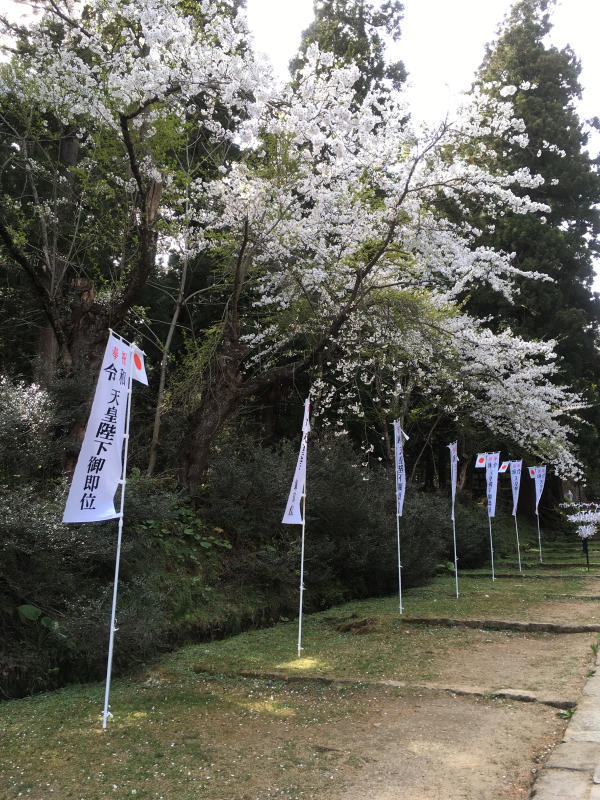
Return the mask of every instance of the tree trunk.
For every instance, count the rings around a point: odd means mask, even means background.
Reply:
[[[79,455],[80,445],[86,430],[89,413],[93,399],[96,380],[106,345],[110,321],[108,307],[95,303],[95,288],[93,280],[78,278],[71,282],[72,298],[70,328],[66,347],[62,353],[62,365],[65,373],[70,374],[76,379],[79,395],[79,410],[70,428],[70,445],[63,456],[63,468],[68,476],[72,475]]]
[[[243,395],[239,388],[223,376],[219,382],[204,394],[200,406],[189,419],[188,432],[180,451],[179,462],[179,480],[193,495],[198,493],[207,467],[210,446],[216,435],[240,404]]]
[[[153,475],[156,463],[158,448],[162,411],[162,405],[164,400],[168,360],[172,341],[177,325],[183,303],[185,287],[187,276],[187,255],[183,262],[182,272],[179,289],[174,308],[168,332],[162,352],[160,371],[159,386],[156,402],[152,436],[147,473],[149,477]]]
[[[56,374],[58,355],[59,351],[57,338],[51,325],[46,323],[40,330],[37,343],[37,356],[34,368],[34,380],[41,386],[48,387],[54,378]]]

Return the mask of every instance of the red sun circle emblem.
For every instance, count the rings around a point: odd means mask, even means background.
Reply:
[[[141,359],[137,353],[135,353],[133,358],[135,367],[138,371],[142,369],[142,363]]]

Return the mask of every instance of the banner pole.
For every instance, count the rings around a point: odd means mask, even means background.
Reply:
[[[538,533],[539,553],[539,557],[540,563],[543,563],[542,558],[541,536],[539,517],[539,513],[537,509],[536,508],[537,527]]]
[[[397,543],[398,565],[399,594],[399,613],[402,614],[403,612],[402,598],[401,563],[400,538],[400,534],[399,517],[400,516],[396,515],[397,523]]]
[[[129,436],[132,390],[132,365],[130,362],[127,399],[127,411],[124,438],[123,465],[121,479],[121,491],[117,546],[111,617],[109,637],[109,647],[107,665],[105,695],[103,715],[103,729],[107,728],[108,717],[113,715],[109,712],[110,683],[111,678],[114,643],[114,635],[117,630],[116,625],[116,610],[121,549],[123,525],[127,462],[128,456]],[[130,350],[130,358],[133,359],[133,354]]]
[[[516,513],[514,517],[515,522],[516,536],[517,545],[518,561],[519,571],[522,572],[522,567],[521,563],[520,550],[519,537],[517,521]]]
[[[456,593],[456,598],[460,597],[459,596],[458,582],[457,561],[456,535],[455,523],[454,514],[453,515],[452,521],[453,529],[454,556],[455,575]]]
[[[491,558],[492,580],[495,581],[494,562],[494,555],[493,546],[492,531],[491,518],[488,514],[489,528],[490,538]]]
[[[302,498],[303,502],[303,516],[301,542],[301,558],[300,581],[299,608],[298,642],[298,657],[299,659],[303,648],[301,644],[302,640],[302,622],[303,602],[304,580],[303,582],[304,564],[305,529],[306,511],[306,482]]]

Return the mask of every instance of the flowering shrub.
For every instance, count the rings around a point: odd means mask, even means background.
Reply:
[[[28,384],[22,381],[13,381],[5,376],[0,376],[0,406],[2,410],[0,417],[0,476],[2,480],[12,482],[23,478],[28,479],[33,476],[42,476],[52,456],[51,431],[55,405],[48,393],[36,384]]]

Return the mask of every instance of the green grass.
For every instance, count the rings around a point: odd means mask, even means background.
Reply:
[[[4,704],[0,712],[4,748],[0,760],[0,797],[6,800],[19,797],[68,800],[115,798],[196,800],[203,797],[248,800],[257,796],[252,788],[257,775],[272,781],[299,767],[331,767],[332,754],[320,755],[295,742],[289,723],[296,729],[313,727],[325,716],[330,720],[353,715],[353,704],[364,702],[365,690],[351,687],[343,692],[325,687],[304,687],[302,693],[268,681],[219,681],[172,674],[158,686],[147,686],[142,683],[115,681],[111,702],[119,713],[106,732],[101,729],[98,685],[74,688]],[[268,742],[273,724],[280,727],[283,737]],[[322,782],[317,768],[308,785]]]
[[[116,712],[107,732],[101,729],[102,685],[77,686],[0,705],[0,734],[3,742],[0,758],[0,798],[28,797],[37,800],[98,800],[105,797],[142,800],[246,800],[327,796],[330,777],[339,769],[358,769],[360,765],[344,763],[342,751],[314,748],[311,731],[325,724],[359,725],[372,712],[376,698],[399,690],[369,688],[367,684],[330,685],[285,683],[277,678],[242,679],[233,674],[240,670],[333,676],[366,681],[388,678],[415,684],[443,679],[446,657],[493,639],[497,647],[517,634],[407,625],[398,612],[398,598],[393,597],[355,602],[304,618],[303,658],[296,658],[297,623],[293,621],[242,634],[225,640],[185,647],[135,676],[112,683],[111,706]],[[455,599],[453,576],[442,576],[427,586],[404,591],[405,615],[518,619],[543,618],[547,592],[563,596],[591,592],[582,576],[545,580],[523,579],[491,581],[488,575],[459,582],[461,597]],[[338,630],[340,623],[366,620],[363,633]],[[527,634],[545,648],[555,647],[551,636]],[[493,675],[484,675],[481,683],[494,688]],[[221,674],[201,673],[202,668]],[[565,669],[579,669],[569,662]],[[553,600],[554,610],[562,601]]]
[[[304,653],[297,659],[297,623],[281,623],[272,628],[247,632],[226,640],[185,647],[167,661],[171,668],[231,672],[243,670],[290,674],[309,674],[341,677],[386,678],[415,682],[437,677],[430,668],[448,648],[469,645],[473,635],[467,630],[458,628],[416,628],[403,622],[405,616],[431,616],[465,618],[519,620],[544,617],[543,608],[550,583],[568,597],[581,589],[581,578],[558,579],[550,581],[492,581],[488,578],[465,581],[457,601],[454,592],[454,578],[442,576],[427,587],[404,591],[404,616],[398,613],[398,596],[357,601],[320,613],[304,617],[303,626]],[[352,622],[351,614],[358,620],[371,620],[365,626],[365,632],[344,632],[337,629],[340,623]]]

